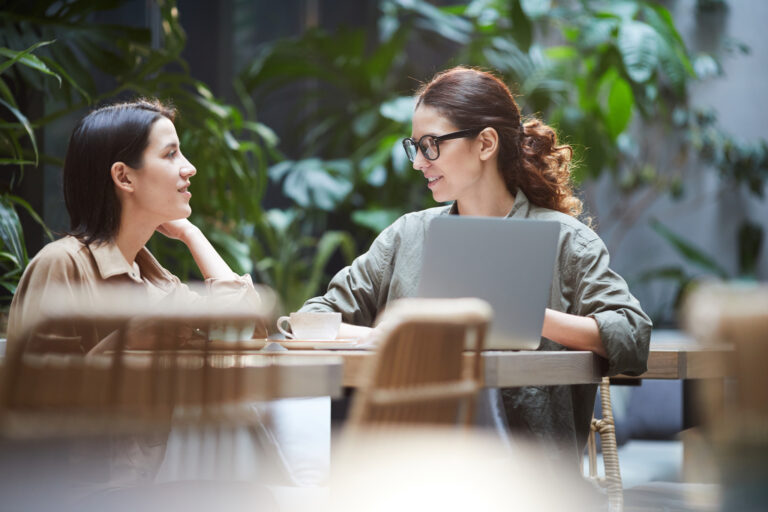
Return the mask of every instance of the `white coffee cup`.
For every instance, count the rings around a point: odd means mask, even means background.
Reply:
[[[277,321],[277,328],[287,339],[306,340],[333,340],[337,337],[341,323],[341,313],[337,312],[294,312],[287,316],[281,316]],[[291,332],[284,329],[282,325],[286,322],[290,325]]]

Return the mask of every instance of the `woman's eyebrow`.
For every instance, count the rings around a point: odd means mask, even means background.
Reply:
[[[168,143],[161,149],[164,150],[168,148],[174,148],[179,146],[179,143],[175,141],[173,141]]]

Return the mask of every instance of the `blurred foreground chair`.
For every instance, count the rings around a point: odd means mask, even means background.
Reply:
[[[375,357],[370,361],[368,382],[358,390],[353,403],[348,426],[351,430],[422,424],[439,425],[471,424],[476,393],[483,385],[481,352],[492,311],[487,303],[479,299],[401,299],[390,304],[379,319],[380,338]],[[473,355],[470,372],[465,372],[465,348]]]
[[[147,307],[146,295],[124,288],[100,292],[101,303],[96,305],[67,289],[65,297],[47,297],[41,307],[40,319],[19,339],[10,340],[0,377],[0,431],[9,436],[38,437],[130,432],[165,421],[180,407],[187,408],[192,422],[227,419],[229,405],[269,396],[274,384],[269,374],[269,362],[243,355],[214,353],[210,341],[219,337],[250,338],[256,325],[265,321],[271,310],[272,297],[265,294],[262,305],[217,305],[213,300],[196,303],[167,303],[160,307]],[[103,353],[85,355],[87,348],[105,338],[111,339],[111,346]]]
[[[591,486],[565,465],[550,465],[540,447],[521,440],[515,443],[513,455],[497,436],[484,429],[459,430],[454,427],[422,426],[418,427],[359,432],[353,443],[336,445],[331,483],[332,491],[328,507],[312,509],[333,512],[418,512],[429,510],[444,512],[464,512],[474,510],[486,512],[531,511],[542,512],[593,512],[600,509],[601,502]]]
[[[603,377],[600,386],[600,394],[602,418],[592,418],[588,440],[588,447],[589,469],[588,479],[607,491],[610,512],[621,512],[623,508],[623,487],[618,457],[618,448],[616,438],[610,391],[610,381],[608,377]],[[596,434],[600,435],[602,455],[605,473],[605,477],[599,477],[597,469],[597,451]]]
[[[210,510],[212,503],[221,503],[221,494],[236,511],[256,499],[269,503],[270,498],[257,484],[223,481],[197,485],[154,485],[154,476],[165,454],[165,445],[171,425],[251,426],[268,420],[251,409],[248,403],[283,395],[281,366],[266,358],[237,351],[244,343],[230,343],[231,351],[223,352],[212,349],[225,343],[216,339],[250,337],[256,326],[271,314],[272,296],[264,289],[260,304],[227,305],[205,302],[148,307],[145,295],[136,296],[130,290],[116,289],[113,296],[102,290],[99,304],[71,299],[71,290],[65,298],[47,297],[38,322],[11,344],[0,368],[0,494],[9,510],[59,509],[86,510],[157,508],[168,502],[187,510]],[[85,355],[80,348],[106,338],[114,342],[105,353]],[[193,450],[188,464],[198,464],[203,450]]]
[[[717,379],[703,379],[697,388],[698,408],[702,420],[701,433],[711,449],[721,485],[721,502],[717,505],[721,511],[747,511],[768,510],[768,440],[768,284],[703,284],[688,300],[685,307],[686,328],[701,344],[730,344],[733,348],[733,357],[725,362],[734,378],[724,381]]]

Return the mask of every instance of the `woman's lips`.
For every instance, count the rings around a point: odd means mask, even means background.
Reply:
[[[438,182],[442,180],[443,176],[438,176],[440,177],[433,177],[427,178],[428,180],[428,186],[430,189],[434,187]]]

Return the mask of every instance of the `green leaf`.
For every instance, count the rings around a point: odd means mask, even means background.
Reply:
[[[20,206],[31,216],[33,220],[43,228],[45,234],[49,240],[53,241],[54,238],[52,233],[45,223],[41,216],[39,215],[27,201],[20,197],[15,195],[8,194],[4,196],[10,202]]]
[[[543,16],[549,12],[552,4],[551,0],[520,0],[520,5],[523,12],[531,19],[535,19]]]
[[[638,2],[631,0],[611,0],[606,6],[608,12],[624,20],[632,20],[636,15],[638,11]]]
[[[337,249],[341,249],[348,263],[354,259],[356,252],[354,242],[348,233],[340,231],[330,231],[323,234],[316,246],[317,250],[314,255],[312,267],[305,286],[305,299],[316,294],[323,281],[324,273],[324,269],[331,257]]]
[[[1,286],[7,290],[11,295],[15,295],[17,288],[17,281],[0,281],[0,286]]]
[[[656,219],[650,219],[651,228],[671,244],[676,251],[689,263],[713,274],[723,279],[728,279],[728,272],[719,265],[714,259],[692,244],[673,232]]]
[[[583,30],[579,32],[579,45],[584,48],[588,49],[596,47],[613,39],[613,34],[619,24],[619,20],[615,18],[593,18],[586,26]]]
[[[92,99],[89,93],[74,80],[65,70],[62,66],[57,63],[52,59],[42,56],[41,55],[40,59],[53,69],[60,75],[64,78],[67,83],[68,83],[81,94],[81,95],[88,103],[92,103]]]
[[[31,125],[25,116],[16,108],[10,104],[3,100],[0,100],[0,104],[6,107],[17,118],[24,128],[28,135],[30,139],[35,157],[35,165],[37,165],[39,161],[39,156],[36,139]]]
[[[34,161],[22,159],[10,158],[0,158],[0,165],[21,165],[19,166],[27,165],[31,165],[37,163]]]
[[[0,96],[6,100],[10,104],[18,108],[16,101],[13,94],[7,84],[0,77]]]
[[[24,267],[28,261],[23,235],[22,229],[19,218],[12,204],[5,196],[0,199],[0,237],[7,251],[11,253],[17,262],[21,262]]]
[[[415,105],[415,98],[411,96],[403,96],[384,102],[380,106],[379,111],[382,116],[400,123],[410,123],[412,118],[413,112]]]
[[[754,278],[757,274],[757,268],[759,263],[765,234],[763,226],[754,222],[746,221],[741,224],[738,231],[739,269],[739,275],[743,277],[749,277]]]
[[[680,283],[684,283],[690,280],[690,276],[688,276],[683,268],[679,266],[663,266],[648,270],[640,274],[635,280],[642,282],[658,279],[665,280],[669,280]]]
[[[352,219],[355,224],[368,228],[377,234],[393,223],[398,218],[403,214],[402,209],[391,209],[357,210],[352,213]]]
[[[18,259],[12,254],[6,251],[0,251],[0,259],[4,260],[9,261],[16,267],[20,266],[20,263]]]
[[[605,74],[598,89],[600,92],[600,97],[606,99],[605,118],[607,132],[614,140],[625,130],[632,116],[634,105],[634,96],[630,85],[622,78],[618,74],[614,69],[610,69]]]
[[[657,67],[659,58],[658,35],[649,25],[638,21],[626,21],[620,25],[618,34],[617,45],[622,57],[627,73],[632,80],[639,83],[647,82]]]
[[[722,70],[719,63],[710,55],[706,54],[700,54],[694,59],[693,66],[697,77],[701,80],[722,75]]]
[[[460,44],[468,44],[471,38],[472,26],[471,22],[461,17],[442,10],[423,0],[397,0],[400,5],[411,10],[420,16],[416,23],[420,28],[434,32],[448,40]]]
[[[220,248],[224,254],[229,256],[228,260],[235,262],[236,272],[240,274],[249,273],[253,270],[253,262],[251,258],[249,246],[227,233],[219,229],[210,229],[208,235],[210,240]]]
[[[17,62],[47,74],[55,76],[61,84],[61,78],[51,71],[31,53],[36,49],[53,43],[55,40],[49,41],[41,41],[22,51],[15,51],[4,47],[0,47],[0,54],[11,59],[0,64],[0,74]]]
[[[577,49],[571,46],[551,46],[544,50],[547,57],[553,60],[560,60],[565,61],[573,59],[578,57],[578,53]]]

